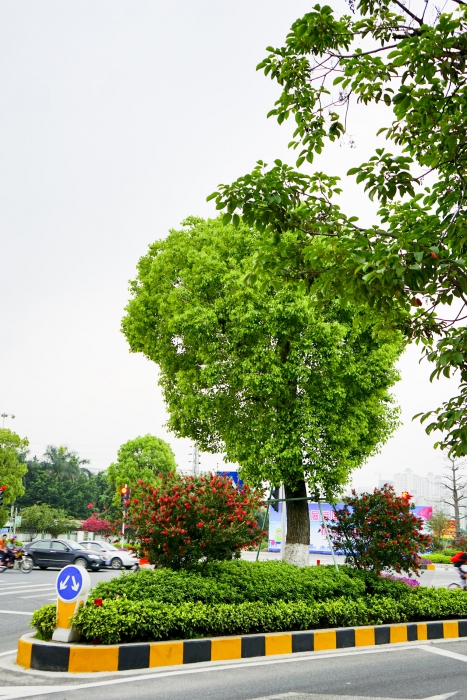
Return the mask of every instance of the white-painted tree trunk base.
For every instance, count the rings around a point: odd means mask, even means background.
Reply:
[[[286,542],[284,552],[283,561],[287,563],[292,564],[296,566],[303,567],[308,566],[309,562],[309,545],[297,543],[293,544],[287,544]]]

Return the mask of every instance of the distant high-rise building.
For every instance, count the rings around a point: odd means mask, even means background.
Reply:
[[[415,474],[409,468],[402,472],[394,474],[391,482],[394,487],[396,494],[400,495],[403,492],[407,491],[412,495],[413,501],[419,505],[431,504],[435,505],[441,502],[445,496],[446,492],[442,475],[436,475],[431,472],[424,476]]]

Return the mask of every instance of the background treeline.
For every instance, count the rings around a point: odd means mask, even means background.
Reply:
[[[16,499],[15,504],[19,509],[41,503],[46,504],[53,508],[64,510],[71,518],[84,519],[90,515],[90,504],[94,505],[92,510],[101,511],[108,509],[111,504],[115,488],[109,482],[106,471],[94,474],[85,466],[89,460],[81,460],[76,453],[70,451],[64,447],[49,446],[42,459],[35,457],[31,460],[23,459],[28,471],[23,477],[24,494]]]
[[[146,484],[153,485],[159,483],[159,475],[177,471],[174,455],[168,443],[156,436],[146,435],[129,440],[119,448],[116,461],[109,465],[107,470],[92,474],[88,467],[89,460],[80,458],[78,454],[64,446],[48,446],[42,458],[28,459],[28,453],[24,448],[21,452],[14,444],[11,449],[14,463],[13,476],[8,481],[3,477],[0,462],[0,483],[3,478],[8,487],[5,499],[6,508],[2,509],[3,522],[8,518],[9,504],[13,503],[20,510],[42,504],[58,511],[63,511],[69,518],[83,520],[96,513],[104,514],[108,517],[120,517],[120,497],[117,489],[124,484],[135,485],[141,478]],[[9,441],[16,435],[7,430],[3,430]],[[0,444],[0,459],[5,451]],[[13,482],[17,491],[13,494]]]

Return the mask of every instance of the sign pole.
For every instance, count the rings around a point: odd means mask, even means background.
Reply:
[[[323,514],[321,503],[320,499],[318,497],[318,505],[321,516],[322,521],[325,531],[328,542],[331,552],[333,561],[336,571],[339,571],[332,542],[329,533],[326,521]]]
[[[123,509],[122,524],[122,530],[121,543],[121,547],[125,546],[124,545],[125,526],[125,517],[126,513],[125,509]]]
[[[282,501],[281,526],[281,560],[285,559],[284,558],[286,539],[286,508],[285,491],[285,487],[283,483],[280,488],[280,492]]]
[[[78,607],[86,602],[91,584],[91,580],[88,572],[85,568],[74,565],[67,565],[59,573],[56,580],[57,606],[57,626],[52,636],[52,640],[67,643],[79,640],[80,636],[79,632],[72,627],[70,619],[76,611]]]

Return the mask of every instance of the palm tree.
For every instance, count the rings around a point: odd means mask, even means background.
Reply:
[[[89,464],[89,460],[79,458],[78,454],[70,450],[65,446],[56,447],[49,444],[44,454],[44,465],[48,473],[57,480],[69,480],[74,482],[83,474],[89,478],[92,474],[88,469],[83,467],[84,464]]]

